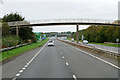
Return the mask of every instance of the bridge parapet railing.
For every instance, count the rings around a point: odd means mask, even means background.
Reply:
[[[109,23],[114,24],[114,21],[116,20],[108,20],[94,19],[47,19],[43,20],[34,20],[28,21],[34,24],[35,23],[63,23],[61,22],[67,23],[71,23],[69,22],[73,23],[72,22],[85,23],[85,22],[88,23]]]
[[[69,19],[65,18],[67,19],[51,19],[37,20],[33,20],[23,21],[9,22],[8,21],[8,25],[14,26],[14,25],[18,26],[16,25],[24,25],[33,24],[37,24],[50,23],[106,23],[113,24],[117,24],[113,22],[115,22],[115,20],[108,20],[94,19],[76,19],[78,18],[74,19]]]

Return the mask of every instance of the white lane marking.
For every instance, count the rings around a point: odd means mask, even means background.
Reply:
[[[66,57],[63,56],[62,58],[64,59]]]
[[[22,68],[22,70],[25,70],[27,68]]]
[[[27,63],[28,66],[30,63]]]
[[[70,64],[66,63],[67,66]]]
[[[117,66],[109,62],[98,57],[86,52],[79,49],[75,47],[71,46],[67,44],[67,45],[80,51],[88,55],[101,61],[114,67],[115,68],[120,69],[120,67]]]
[[[37,51],[39,52],[27,63],[30,63],[36,58],[39,53],[43,50],[47,43],[39,50],[41,51]]]
[[[16,80],[18,76],[19,77],[21,74],[21,73],[25,72],[24,71],[29,65],[37,56],[44,48],[48,42],[37,52],[37,53],[26,65],[22,68],[23,69],[18,72],[20,73],[18,73],[14,76],[16,77],[11,80]]]
[[[24,70],[20,70],[19,73],[22,73],[23,71]]]
[[[26,68],[29,66],[27,65],[23,66]]]
[[[74,75],[71,76],[75,79],[73,80],[77,80],[77,77]]]
[[[16,73],[16,77],[20,76],[19,72],[17,75]]]

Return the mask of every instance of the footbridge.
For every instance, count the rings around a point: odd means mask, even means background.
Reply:
[[[79,34],[78,33],[79,29],[79,25],[95,25],[110,26],[118,26],[116,27],[120,26],[120,23],[119,25],[117,20],[110,20],[96,19],[44,19],[42,20],[30,20],[20,21],[8,22],[8,25],[11,27],[15,27],[16,29],[16,35],[19,36],[19,28],[24,27],[31,27],[35,26],[33,27],[38,26],[45,26],[60,25],[76,25],[77,37],[77,44],[79,40],[79,36],[78,38]]]

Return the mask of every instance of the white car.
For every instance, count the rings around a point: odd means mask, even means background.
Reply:
[[[71,41],[74,42],[74,38],[72,38]]]
[[[88,41],[87,40],[83,40],[83,44],[88,44]]]
[[[54,41],[49,41],[48,44],[48,46],[54,46]]]

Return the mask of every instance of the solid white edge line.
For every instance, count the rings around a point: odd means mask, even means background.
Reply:
[[[22,73],[28,66],[37,56],[44,48],[48,42],[37,52],[37,54],[25,65],[22,69],[22,70],[18,71],[20,72],[15,75],[15,78],[11,79],[13,80],[16,80],[16,77],[19,77],[21,74],[20,73]]]
[[[69,46],[78,50],[82,52],[87,54],[88,55],[101,61],[114,67],[115,68],[120,69],[120,67],[117,66],[109,62],[98,57],[86,52],[79,49],[70,45]],[[68,44],[67,43],[67,45],[68,45]]]
[[[77,77],[74,75],[71,76],[75,79],[73,80],[77,80]]]

